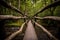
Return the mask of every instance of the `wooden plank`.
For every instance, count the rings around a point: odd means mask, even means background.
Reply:
[[[25,32],[25,36],[24,36],[23,40],[38,40],[38,39],[33,26],[31,19],[27,24],[27,28]]]

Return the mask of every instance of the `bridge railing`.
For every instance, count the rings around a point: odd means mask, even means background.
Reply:
[[[26,19],[27,16],[28,19],[27,19],[28,21],[28,22],[23,23],[21,27],[18,31],[11,34],[6,40],[12,40],[17,34],[21,33],[25,24],[28,23],[29,25],[29,21],[30,20],[37,18],[38,19],[51,19],[60,21],[60,17],[56,17],[50,16],[41,18],[39,17],[35,17],[36,15],[40,13],[49,8],[60,5],[60,1],[54,2],[54,3],[47,6],[40,10],[35,14],[33,16],[31,19],[28,18],[31,18],[29,17],[28,16],[23,14],[21,11],[10,5],[5,2],[6,1],[0,0],[0,4],[8,8],[10,8],[18,12],[24,16],[26,16],[26,17],[21,17],[9,16],[8,18],[8,16],[0,16],[0,19],[2,19],[2,18],[3,17],[3,19],[6,19],[6,18],[9,19],[13,18],[11,19],[18,19],[23,18],[24,19],[25,18]],[[55,40],[59,40],[57,38],[52,35],[49,31],[39,24],[34,21],[33,22],[38,26],[51,37]],[[3,4],[4,2],[5,4],[6,5]],[[31,22],[31,24],[32,24],[32,23]]]

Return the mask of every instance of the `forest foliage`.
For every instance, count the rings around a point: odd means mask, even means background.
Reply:
[[[36,12],[40,10],[42,8],[48,5],[53,3],[54,2],[59,0],[5,0],[7,3],[14,6],[22,12],[27,15],[31,17],[35,14],[36,14]],[[41,13],[40,12],[37,16],[41,17],[48,16],[60,16],[60,6],[55,6],[57,7],[50,8],[46,10]],[[23,16],[21,15],[17,12],[13,10],[6,8],[0,5],[0,15],[10,15],[19,16]],[[24,21],[24,19],[21,19],[17,20],[8,20],[4,21],[7,23],[5,25],[16,25],[21,26],[21,25]],[[49,20],[45,22],[47,22],[47,24],[51,24],[53,22]],[[43,22],[42,20],[41,22]],[[54,22],[55,24],[55,21]],[[8,24],[8,23],[9,23],[10,24]]]

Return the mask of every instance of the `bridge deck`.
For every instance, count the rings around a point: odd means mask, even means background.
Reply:
[[[22,39],[25,40],[38,40],[37,37],[37,35],[36,34],[32,23],[31,20],[30,20],[27,25],[27,27],[24,38]]]

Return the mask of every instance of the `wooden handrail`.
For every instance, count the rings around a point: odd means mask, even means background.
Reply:
[[[5,7],[10,9],[14,10],[24,16],[28,16],[26,15],[24,15],[23,12],[20,11],[20,10],[13,6],[8,3],[7,4],[4,0],[0,0],[0,4]]]
[[[57,1],[53,3],[48,5],[47,6],[42,8],[43,9],[37,10],[39,11],[35,13],[37,14],[32,15],[34,16],[40,13],[49,8],[54,7],[60,5],[60,1]]]
[[[0,20],[7,19],[23,19],[28,17],[22,17],[18,16],[8,15],[0,15]]]
[[[50,19],[58,21],[60,21],[60,17],[54,16],[47,16],[45,17],[36,17],[34,18],[41,19]]]
[[[26,20],[26,22],[22,24],[20,29],[17,31],[13,33],[7,38],[4,40],[12,40],[15,36],[16,38],[16,35],[20,34],[22,31],[24,26],[27,22]]]
[[[44,27],[33,20],[34,23],[39,27],[46,33],[52,38],[55,40],[59,40],[54,36],[46,29]]]

